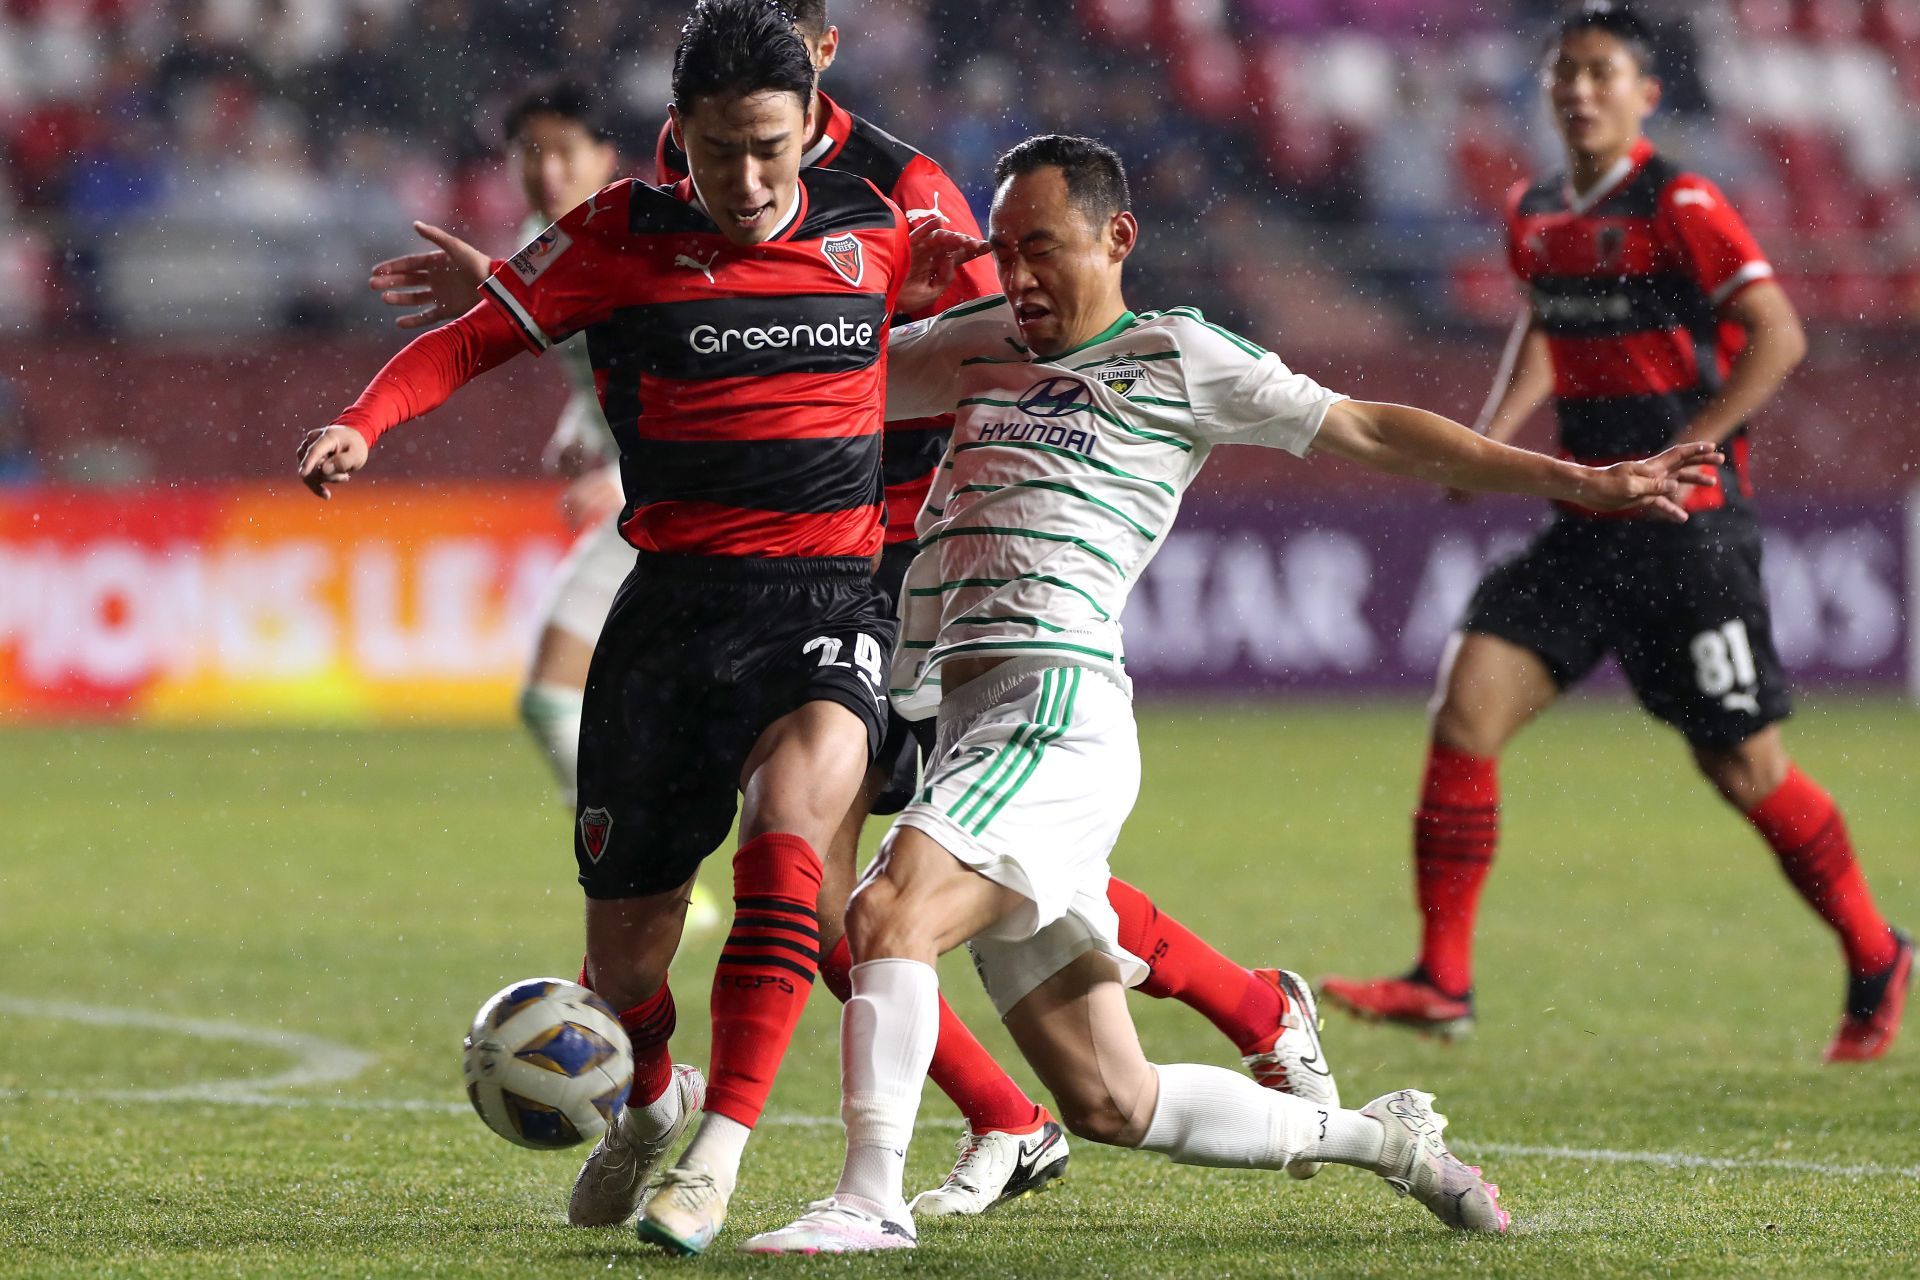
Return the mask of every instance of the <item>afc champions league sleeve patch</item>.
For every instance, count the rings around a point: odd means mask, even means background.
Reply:
[[[517,252],[509,261],[509,265],[517,277],[525,284],[533,284],[550,265],[572,245],[571,238],[556,225],[550,227],[537,238]]]
[[[579,818],[579,825],[583,844],[591,861],[597,863],[605,852],[614,818],[606,807],[594,807],[583,810]]]
[[[853,233],[848,233],[823,239],[820,243],[821,252],[838,275],[854,286],[860,285],[864,272],[864,259],[861,243]]]

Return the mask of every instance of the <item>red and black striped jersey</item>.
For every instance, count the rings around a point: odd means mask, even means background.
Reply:
[[[1564,177],[1514,187],[1507,206],[1509,264],[1529,289],[1532,320],[1544,332],[1550,351],[1561,444],[1566,454],[1584,461],[1609,461],[1654,454],[1672,442],[1717,390],[1746,337],[1739,326],[1721,319],[1720,308],[1743,287],[1774,274],[1750,232],[1716,187],[1703,177],[1680,171],[1642,139],[1592,191],[1576,197]],[[1746,431],[1742,425],[1726,449],[1741,494],[1748,493]],[[1700,490],[1694,507],[1724,504],[1729,485]]]
[[[639,550],[742,557],[869,556],[882,545],[881,439],[886,329],[909,260],[905,219],[870,183],[851,174],[807,173],[782,230],[760,245],[736,246],[720,233],[684,181],[668,190],[625,179],[603,189],[505,262],[486,283],[485,292],[536,352],[582,330],[606,418],[618,443],[627,505],[619,527]]]
[[[933,218],[946,228],[979,238],[980,227],[956,184],[937,162],[864,119],[852,114],[821,92],[818,102],[827,115],[822,135],[803,159],[808,166],[850,172],[871,182],[903,210],[911,226]],[[886,422],[883,464],[888,515],[887,543],[911,542],[915,535],[915,523],[951,434],[952,416]],[[939,314],[960,303],[1000,291],[991,257],[982,257],[961,265],[950,288],[922,314],[897,314],[896,323]],[[673,144],[670,127],[662,126],[656,153],[656,181],[664,185],[686,177],[686,155]]]

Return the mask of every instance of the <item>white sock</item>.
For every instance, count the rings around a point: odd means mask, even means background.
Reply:
[[[897,1220],[905,1220],[904,1164],[938,1031],[938,981],[933,967],[907,959],[881,959],[854,965],[850,972],[852,992],[843,1009],[841,1044],[842,1074],[842,1115],[847,1137],[846,1163],[834,1195],[858,1207]]]
[[[1300,1098],[1263,1088],[1244,1076],[1220,1068],[1190,1064],[1158,1065],[1159,1095],[1155,1113],[1140,1147],[1161,1153],[1180,1163],[1208,1166],[1277,1169],[1302,1158],[1375,1168],[1380,1158],[1385,1133],[1377,1122],[1359,1113],[1319,1107]]]
[[[659,1097],[648,1103],[629,1103],[626,1111],[628,1136],[643,1142],[657,1141],[678,1121],[682,1112],[682,1094],[677,1073],[670,1077],[668,1086]]]
[[[545,753],[569,805],[573,803],[578,781],[578,749],[583,703],[582,691],[568,686],[542,682],[529,685],[522,690],[519,705],[520,718]]]
[[[678,1165],[682,1167],[697,1165],[705,1167],[728,1196],[737,1184],[739,1167],[744,1149],[752,1130],[736,1121],[716,1113],[706,1113],[695,1136],[681,1156]]]

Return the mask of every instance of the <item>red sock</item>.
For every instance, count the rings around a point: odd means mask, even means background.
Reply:
[[[616,1014],[632,1045],[634,1075],[628,1098],[630,1105],[644,1106],[662,1097],[672,1079],[672,1063],[668,1043],[677,1023],[677,1012],[669,985],[664,981],[654,995]],[[579,984],[591,990],[587,968],[583,959]]]
[[[1115,878],[1109,880],[1107,894],[1120,919],[1119,944],[1147,963],[1150,973],[1137,989],[1156,998],[1175,998],[1203,1015],[1245,1054],[1263,1046],[1272,1038],[1288,1006],[1277,988],[1227,958],[1160,909],[1140,890]]]
[[[993,1132],[1027,1134],[1044,1122],[1048,1114],[1014,1082],[941,997],[937,1043],[928,1075],[963,1114],[973,1134]],[[850,997],[850,947],[844,935],[821,960],[821,978],[842,1003]]]
[[[822,863],[807,841],[788,833],[768,833],[743,844],[734,858],[735,918],[716,968],[711,1000],[712,1046],[706,1109],[751,1128],[759,1119],[818,969],[817,899],[822,877]]]
[[[1472,987],[1472,947],[1477,903],[1497,847],[1499,798],[1496,759],[1464,753],[1433,742],[1430,747],[1419,806],[1414,816],[1414,852],[1417,898],[1424,922],[1421,963],[1432,983],[1449,995],[1462,996]]]
[[[1786,877],[1817,914],[1838,933],[1850,972],[1858,978],[1884,971],[1895,959],[1897,945],[1887,923],[1878,911],[1854,855],[1844,820],[1830,796],[1792,765],[1781,785],[1746,816],[1773,850]]]

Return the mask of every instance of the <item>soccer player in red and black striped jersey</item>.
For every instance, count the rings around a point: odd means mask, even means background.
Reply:
[[[863,178],[826,170],[800,175],[811,123],[813,68],[786,15],[765,0],[700,0],[675,55],[673,126],[692,176],[665,190],[626,180],[602,189],[493,271],[478,307],[402,350],[347,411],[303,441],[300,474],[321,497],[360,468],[383,431],[440,405],[457,387],[514,355],[584,331],[603,408],[621,450],[626,505],[620,529],[639,554],[596,646],[584,697],[575,857],[587,899],[585,980],[617,1009],[634,1045],[635,1078],[628,1105],[576,1185],[570,1220],[623,1222],[640,1198],[648,1175],[702,1104],[699,1073],[672,1065],[666,1046],[676,1018],[666,975],[697,866],[727,835],[743,792],[734,874],[736,914],[712,984],[713,1055],[702,1126],[646,1203],[640,1234],[678,1252],[699,1252],[720,1229],[748,1134],[758,1119],[818,966],[820,854],[849,809],[886,728],[884,673],[895,626],[869,571],[883,540],[880,434],[887,317],[933,303],[970,241],[935,228],[910,236],[902,213]]]
[[[1728,458],[1716,487],[1692,490],[1686,524],[1620,521],[1569,508],[1521,556],[1489,573],[1472,601],[1443,683],[1415,825],[1414,854],[1424,937],[1418,964],[1402,979],[1326,979],[1325,995],[1350,1011],[1444,1033],[1464,1029],[1473,1017],[1471,951],[1476,904],[1495,851],[1498,825],[1497,758],[1515,734],[1612,651],[1646,709],[1682,732],[1702,773],[1769,844],[1789,882],[1838,936],[1847,966],[1846,1008],[1826,1060],[1859,1061],[1884,1054],[1897,1031],[1912,971],[1912,944],[1877,911],[1834,800],[1790,761],[1777,724],[1790,712],[1785,679],[1772,639],[1747,467],[1747,417],[1767,401],[1805,350],[1797,316],[1754,239],[1714,184],[1658,156],[1641,131],[1658,101],[1651,32],[1631,13],[1592,3],[1562,22],[1545,74],[1546,92],[1569,159],[1567,176],[1516,188],[1508,209],[1509,261],[1531,296],[1480,427],[1498,440],[1511,437],[1544,399],[1554,399],[1563,451],[1584,462],[1650,454],[1676,442],[1719,442]]]

